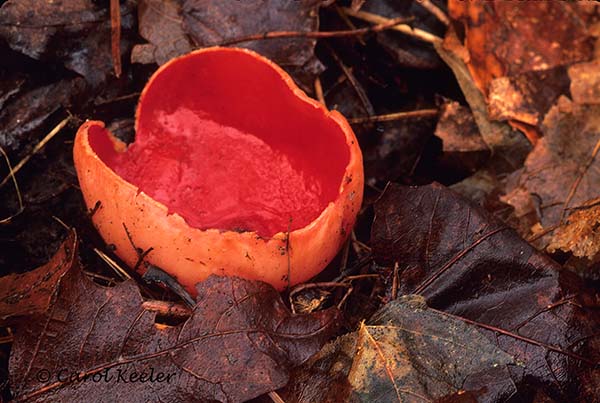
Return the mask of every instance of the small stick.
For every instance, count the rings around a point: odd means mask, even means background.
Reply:
[[[218,46],[226,46],[240,43],[258,40],[301,37],[306,38],[328,38],[350,36],[360,35],[372,32],[378,32],[389,29],[394,29],[395,26],[403,26],[403,23],[411,20],[412,19],[400,18],[396,18],[392,19],[386,19],[382,22],[372,26],[364,28],[350,30],[332,31],[312,31],[308,32],[296,31],[273,31],[260,34],[251,35],[224,41],[218,44]]]
[[[348,121],[351,124],[357,124],[379,122],[384,122],[408,119],[417,118],[436,117],[440,112],[436,109],[424,109],[422,110],[409,111],[403,112],[399,112],[388,114],[354,118],[349,118]]]
[[[268,395],[274,403],[285,403],[285,401],[274,391],[270,392],[269,391]]]
[[[106,263],[107,263],[110,268],[114,271],[124,280],[132,279],[131,278],[131,276],[112,259],[106,254],[102,251],[94,247],[93,249],[96,254]]]
[[[392,300],[394,300],[397,298],[398,286],[398,271],[399,265],[397,261],[394,264],[393,272],[392,291]]]
[[[71,115],[65,118],[46,135],[34,148],[31,153],[24,157],[14,168],[10,170],[9,174],[0,182],[0,188],[12,177],[28,162],[31,157],[39,151],[58,133],[64,128],[71,118]]]
[[[157,300],[147,300],[142,303],[142,307],[146,310],[150,311],[155,312],[163,316],[171,317],[176,318],[181,318],[181,319],[190,317],[192,313],[191,309],[187,306],[180,303],[174,302],[165,301]]]
[[[112,58],[115,75],[118,79],[121,75],[122,71],[121,57],[120,50],[121,27],[121,22],[120,7],[119,0],[110,0],[111,29],[111,48]]]
[[[353,24],[353,23],[338,5],[335,5],[335,8],[336,12],[343,21],[350,29],[355,30],[357,29],[355,24]],[[366,46],[366,43],[360,34],[356,39],[358,40],[361,45]]]
[[[0,225],[8,222],[13,218],[20,214],[24,209],[22,198],[16,178],[15,178],[13,169],[11,165],[10,160],[7,154],[4,149],[0,145],[0,151],[5,159],[9,170],[9,176],[12,178],[17,196],[18,201],[19,205],[19,210],[15,213],[6,218],[0,220]]]
[[[375,115],[375,111],[373,106],[368,97],[365,90],[355,77],[351,69],[346,66],[332,48],[328,47],[332,56],[336,62],[342,70],[344,74],[350,82],[353,88],[359,97],[364,108],[368,115],[371,116]]]
[[[314,83],[315,93],[318,100],[321,103],[325,106],[327,106],[326,103],[324,96],[322,85],[321,81],[319,77],[316,77]]]
[[[567,209],[569,204],[574,196],[581,181],[583,177],[593,163],[597,155],[600,150],[600,138],[596,144],[594,148],[590,157],[579,173],[572,185],[570,191],[566,200],[564,203],[562,213],[561,212],[560,225],[564,221],[566,214]]]
[[[426,31],[403,24],[395,24],[390,29],[400,32],[426,42],[433,44],[441,43],[443,39]],[[346,7],[342,7],[343,11],[348,15],[375,24],[385,24],[391,21],[394,21],[376,14],[363,11],[355,11]]]
[[[450,24],[450,20],[446,13],[429,0],[418,0],[417,3],[427,10],[441,22],[448,27]]]

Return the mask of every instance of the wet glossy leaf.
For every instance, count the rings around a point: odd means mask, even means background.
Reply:
[[[45,314],[28,318],[15,326],[15,338],[10,359],[10,379],[12,391],[17,401],[37,402],[48,401],[125,401],[202,402],[207,401],[242,402],[287,384],[289,368],[305,361],[329,339],[337,326],[337,311],[330,310],[308,315],[291,316],[275,289],[266,284],[233,278],[212,277],[198,285],[197,303],[190,318],[183,324],[175,327],[155,325],[155,313],[143,310],[138,289],[131,280],[108,289],[86,279],[79,270],[72,270],[62,278],[49,310]]]
[[[76,254],[78,245],[76,235],[73,231],[64,242],[54,256],[47,264],[36,269],[22,274],[13,274],[0,278],[0,322],[5,322],[15,317],[43,313],[48,309],[57,286],[67,271],[77,264]]]
[[[592,297],[570,273],[562,271],[558,265],[524,241],[512,230],[452,192],[439,185],[409,188],[391,184],[374,207],[376,215],[372,231],[372,247],[377,264],[391,266],[398,262],[399,281],[398,294],[422,294],[430,307],[462,317],[479,324],[480,330],[502,350],[513,356],[521,365],[509,368],[510,375],[516,386],[519,394],[527,394],[529,390],[541,390],[550,395],[571,401],[588,398],[591,388],[587,383],[594,373],[592,362],[600,361],[597,338],[600,330],[600,323],[594,313],[584,309],[578,299]]]

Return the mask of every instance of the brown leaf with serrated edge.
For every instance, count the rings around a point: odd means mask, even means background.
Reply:
[[[598,196],[598,189],[600,189],[600,162],[594,155],[594,150],[600,140],[600,105],[579,105],[562,96],[545,117],[542,127],[544,137],[536,145],[525,161],[524,168],[515,173],[507,188],[507,194],[501,199],[514,207],[516,216],[522,219],[531,216],[546,229],[561,224],[561,219],[566,218],[566,208],[579,206],[583,203]],[[526,232],[521,235],[530,236]],[[542,245],[546,244],[545,239]]]
[[[516,392],[506,365],[515,363],[510,355],[501,350],[479,332],[475,326],[427,307],[422,297],[414,296],[405,296],[391,302],[375,313],[367,325],[361,324],[359,330],[336,340],[326,346],[303,366],[296,370],[290,384],[281,393],[286,402],[324,402],[345,401],[368,402],[407,402],[436,401],[459,393],[476,397],[479,402],[501,401]],[[348,384],[345,389],[325,384],[323,373],[329,374],[341,385]]]
[[[112,288],[101,287],[85,277],[76,268],[65,274],[46,314],[28,318],[14,326],[14,340],[9,365],[11,390],[16,401],[38,402],[49,401],[83,401],[90,402],[121,401],[202,402],[206,401],[241,402],[281,387],[287,383],[289,367],[302,363],[319,350],[337,328],[338,310],[329,310],[307,315],[292,316],[283,303],[277,291],[267,284],[239,279],[212,276],[198,285],[197,303],[188,321],[176,327],[156,326],[154,313],[143,310],[139,290],[133,282],[127,281]]]
[[[76,232],[72,231],[48,263],[34,270],[21,274],[13,274],[0,278],[0,322],[4,322],[15,317],[42,313],[47,310],[57,286],[64,274],[77,264],[76,254],[78,242]]]
[[[511,229],[451,191],[438,184],[420,187],[406,187],[390,184],[375,206],[375,218],[372,229],[372,243],[374,258],[378,264],[391,267],[398,262],[398,294],[418,294],[423,296],[430,307],[458,316],[474,324],[501,349],[513,356],[521,365],[509,368],[510,374],[517,388],[516,396],[524,396],[532,390],[540,390],[563,401],[585,401],[594,397],[588,384],[597,374],[593,364],[600,362],[600,323],[596,314],[582,306],[580,299],[593,298],[574,275],[561,270],[558,265],[523,240]]]

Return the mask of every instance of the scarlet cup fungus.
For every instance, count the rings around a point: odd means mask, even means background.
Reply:
[[[91,219],[106,242],[115,245],[117,255],[134,267],[140,255],[131,244],[144,250],[152,248],[144,260],[167,271],[195,295],[194,285],[212,273],[265,281],[279,289],[305,281],[317,274],[332,260],[351,231],[362,201],[363,178],[362,157],[355,135],[343,116],[327,109],[300,90],[282,69],[267,59],[249,50],[226,48],[208,48],[172,60],[157,70],[142,92],[136,114],[136,140],[128,146],[118,140],[98,121],[87,121],[78,130],[74,147],[75,166],[86,204],[90,208],[101,202]]]

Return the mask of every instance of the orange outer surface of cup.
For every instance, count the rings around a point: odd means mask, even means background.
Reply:
[[[87,206],[91,209],[100,201],[100,206],[92,217],[93,223],[106,242],[115,246],[115,253],[132,268],[137,265],[139,257],[128,236],[126,227],[136,247],[144,250],[153,249],[145,256],[144,261],[159,267],[173,276],[190,292],[195,295],[195,284],[212,274],[234,276],[267,282],[279,290],[305,281],[322,271],[335,256],[351,232],[362,202],[364,178],[361,152],[354,133],[344,117],[336,111],[329,111],[322,105],[305,94],[280,67],[256,53],[246,50],[216,47],[193,52],[246,52],[268,64],[277,71],[300,102],[308,103],[316,109],[315,113],[322,113],[324,119],[332,119],[344,134],[349,151],[349,161],[339,187],[338,197],[327,206],[316,219],[304,227],[290,232],[282,231],[269,238],[261,238],[254,232],[240,232],[211,229],[204,230],[192,227],[177,213],[168,214],[168,208],[123,179],[101,160],[89,143],[88,130],[93,126],[105,127],[101,121],[87,121],[78,130],[74,145],[74,161],[82,192]],[[125,150],[125,144],[112,137],[116,150]],[[155,76],[163,69],[169,68],[172,60],[157,71],[146,85],[147,89]],[[140,271],[145,271],[145,265],[138,265]],[[139,104],[143,105],[144,91]]]

